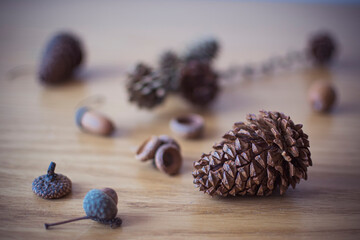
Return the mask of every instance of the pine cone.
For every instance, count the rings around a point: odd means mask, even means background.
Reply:
[[[167,84],[168,82],[169,90],[173,91],[177,91],[179,87],[179,77],[181,62],[177,54],[171,51],[166,51],[160,56],[159,63],[160,70],[166,79]]]
[[[129,95],[129,101],[137,103],[138,107],[152,108],[162,103],[166,96],[167,90],[166,84],[166,80],[161,73],[152,71],[151,68],[144,64],[138,64],[133,72],[129,76],[129,80],[127,88]]]
[[[205,61],[196,61],[194,60],[187,63],[183,68],[180,77],[180,90],[183,96],[189,101],[195,105],[202,106],[208,105],[210,103],[215,99],[217,95],[219,90],[218,81],[218,77],[216,73],[212,69],[209,63]]]
[[[52,84],[56,84],[64,82],[70,78],[76,69],[81,63],[83,59],[83,52],[80,40],[77,37],[70,33],[59,33],[52,38],[47,45],[43,54],[39,70],[39,78],[43,83]]]
[[[333,38],[330,34],[326,33],[317,33],[319,34],[315,35],[310,39],[309,44],[309,53],[313,59],[315,63],[322,65],[325,64],[329,63],[332,59],[336,50],[336,44]]]
[[[278,185],[280,189],[280,194],[284,194],[290,184],[294,188],[301,178],[307,180],[307,167],[312,166],[312,161],[310,156],[308,136],[302,130],[302,124],[294,124],[290,117],[278,112],[272,112],[260,111],[258,117],[250,113],[247,117],[248,122],[239,122],[235,123],[233,129],[224,135],[221,143],[213,145],[213,151],[208,154],[203,154],[200,160],[194,162],[195,171],[193,173],[194,183],[200,190],[205,192],[212,196],[217,195],[223,196],[232,195],[250,195],[269,196]]]
[[[213,60],[216,56],[218,52],[219,48],[219,44],[217,40],[213,38],[209,38],[196,42],[188,48],[186,53],[184,57],[185,61],[198,60],[205,61],[209,61]]]

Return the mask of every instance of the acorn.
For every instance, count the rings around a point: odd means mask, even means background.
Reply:
[[[38,73],[38,76],[41,82],[50,85],[60,84],[65,82],[71,78],[74,73],[81,64],[84,58],[84,56],[82,44],[79,38],[73,34],[68,32],[61,32],[52,37],[46,46],[42,57]]]
[[[317,112],[323,112],[321,113],[329,112],[333,107],[336,101],[336,92],[334,87],[331,83],[320,80],[313,83],[310,88],[308,92],[308,99],[313,110]]]
[[[81,217],[55,223],[44,223],[45,229],[49,229],[49,227],[63,224],[80,220],[89,219],[96,221],[103,224],[110,225],[111,228],[116,228],[122,225],[122,220],[116,216],[118,211],[117,204],[118,198],[116,193],[113,189],[109,188],[105,188],[100,190],[98,189],[93,189],[88,192],[85,197],[83,201],[83,206],[86,216]]]
[[[91,134],[98,135],[107,136],[112,134],[115,128],[113,122],[107,117],[98,112],[91,109],[87,107],[80,107],[76,112],[75,116],[75,120],[78,127],[83,131]]]

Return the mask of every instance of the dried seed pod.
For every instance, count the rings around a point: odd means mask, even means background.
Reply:
[[[160,170],[170,175],[176,174],[179,170],[181,166],[182,162],[182,158],[180,152],[180,146],[177,141],[170,137],[166,135],[160,135],[159,137],[155,136],[152,136],[145,141],[139,148],[136,153],[136,158],[142,161],[153,160],[153,165]]]
[[[309,148],[308,136],[302,131],[302,124],[295,124],[289,117],[282,113],[276,112],[260,111],[260,115],[249,114],[247,117],[247,122],[239,122],[235,123],[233,129],[224,134],[223,139],[220,143],[214,145],[212,151],[208,154],[203,154],[199,160],[194,162],[193,183],[202,191],[212,196],[247,195],[268,196],[279,186],[280,194],[284,194],[290,185],[294,188],[299,183],[301,179],[307,179],[307,168],[312,165],[311,154]]]
[[[181,167],[182,163],[182,158],[178,147],[177,146],[170,143],[171,144],[165,144],[159,147],[156,153],[155,158],[155,163],[157,168],[161,171],[165,173],[170,175],[174,175],[178,173]]]
[[[57,199],[65,196],[70,193],[72,188],[72,184],[71,180],[67,177],[61,174],[57,174],[54,172],[56,165],[54,162],[51,162],[48,169],[47,174],[45,175],[40,176],[33,181],[32,186],[32,191],[37,195],[45,199]]]
[[[335,54],[337,49],[335,40],[334,39],[331,34],[325,32],[321,32],[316,34],[310,39],[308,49],[310,55],[315,63],[322,65],[327,64],[331,61]]]
[[[64,32],[56,35],[49,41],[44,51],[41,62],[39,70],[39,78],[43,83],[48,84],[59,84],[64,82],[68,80],[72,76],[75,71],[81,64],[83,60],[84,56],[82,45],[78,37],[70,33]]]
[[[336,100],[336,92],[334,87],[331,83],[323,81],[316,81],[316,82],[312,84],[309,90],[308,94],[308,98],[311,106],[314,111],[319,112],[327,112],[331,110]]]
[[[106,136],[112,134],[115,128],[114,125],[110,119],[103,115],[98,112],[97,112],[86,107],[82,107],[77,110],[77,111],[75,115],[75,121],[79,128],[85,132],[97,135],[101,135]]]
[[[180,136],[186,138],[192,138],[192,139],[201,137],[203,135],[204,129],[204,119],[200,115],[194,114],[186,114],[188,115],[181,116],[174,118],[170,121],[170,127],[172,131],[173,131]]]
[[[93,189],[88,192],[85,197],[83,202],[83,206],[86,216],[65,221],[50,224],[46,223],[44,224],[46,229],[52,226],[58,225],[80,220],[86,219],[90,219],[101,223],[106,224],[111,226],[111,228],[115,228],[121,226],[122,222],[120,218],[116,217],[118,211],[117,206],[117,194],[113,189],[109,188],[105,188],[101,190],[97,189]]]

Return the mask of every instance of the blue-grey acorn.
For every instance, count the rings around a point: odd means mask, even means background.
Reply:
[[[75,221],[86,219],[90,219],[111,226],[111,228],[116,228],[122,225],[122,220],[116,216],[118,211],[117,206],[118,197],[116,193],[113,189],[109,188],[105,188],[100,190],[98,189],[93,189],[88,192],[85,197],[83,201],[83,206],[86,216],[65,221],[50,224],[46,223],[44,224],[46,229],[52,226],[63,224]]]
[[[102,219],[107,220],[114,219],[112,218],[116,217],[117,211],[117,207],[115,201],[107,194],[101,190],[97,189],[91,189],[86,195],[83,201],[83,207],[85,212],[87,216],[94,218]]]

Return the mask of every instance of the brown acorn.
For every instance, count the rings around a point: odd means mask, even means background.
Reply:
[[[336,101],[336,92],[334,87],[331,83],[324,81],[319,80],[313,83],[310,88],[308,94],[308,99],[313,110],[317,112],[324,112],[322,113],[328,112],[333,108],[334,104]]]

